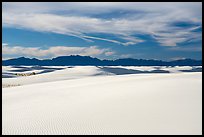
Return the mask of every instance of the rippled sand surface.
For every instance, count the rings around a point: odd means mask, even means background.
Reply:
[[[108,76],[93,76],[77,79],[54,81],[49,81],[41,83],[30,84],[7,88],[3,88],[2,95],[2,135],[38,135],[40,134],[47,135],[53,134],[56,135],[86,135],[93,134],[106,135],[111,134],[115,135],[128,134],[138,135],[139,134],[202,134],[202,72],[190,72],[186,73],[149,74],[116,75]]]

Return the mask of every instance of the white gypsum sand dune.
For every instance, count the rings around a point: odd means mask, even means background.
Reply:
[[[88,66],[76,66],[72,67],[60,66],[43,66],[46,68],[50,69],[57,68],[61,68],[61,70],[55,70],[51,72],[48,72],[40,74],[42,72],[47,70],[43,68],[41,69],[36,69],[29,70],[29,68],[33,67],[35,68],[35,66],[18,66],[27,69],[28,67],[28,70],[20,72],[22,71],[17,72],[13,70],[20,70],[22,69],[17,67],[17,68],[10,66],[2,66],[2,73],[6,76],[14,76],[16,77],[6,78],[2,78],[2,83],[3,87],[8,87],[8,85],[26,85],[36,83],[48,82],[61,80],[76,79],[92,76],[107,75],[115,75],[115,74],[99,68],[103,68],[104,67]],[[159,66],[113,66],[108,66],[104,68],[120,68],[128,70],[138,70],[142,72],[144,71],[161,70],[169,71],[171,73],[181,73],[181,70],[189,70],[193,68],[194,67],[188,66],[177,66],[173,67]],[[34,72],[37,74],[35,75],[23,77],[19,76],[17,78],[15,74],[28,74]],[[111,70],[116,72],[119,70]],[[202,68],[202,65],[198,67]],[[195,65],[194,68],[196,67],[197,68]]]
[[[65,134],[69,135],[74,134],[129,134],[202,134],[202,72],[195,72],[193,73],[181,73],[159,74],[141,74],[109,76],[88,77],[80,79],[64,80],[59,81],[26,85],[8,88],[3,88],[2,95],[2,135],[11,134],[53,134],[57,135]]]
[[[61,70],[54,70],[56,71],[40,74],[34,75],[26,77],[5,78],[2,78],[2,81],[3,85],[24,85],[36,83],[48,82],[62,80],[75,79],[92,76],[99,75],[113,75],[107,72],[100,71],[100,69],[94,66],[76,66],[72,68],[63,67],[65,68]],[[34,71],[26,71],[26,73],[30,72],[36,72],[36,70]],[[49,66],[49,68],[52,68],[54,66]],[[57,66],[55,67],[54,65],[55,69]],[[61,68],[63,68],[62,66]],[[38,69],[37,71],[39,71]],[[14,73],[13,71],[12,73]],[[8,69],[7,70],[8,72]]]

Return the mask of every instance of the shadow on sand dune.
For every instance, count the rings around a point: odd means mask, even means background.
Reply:
[[[190,70],[181,70],[179,71],[186,72],[202,72],[202,68],[193,68]]]
[[[99,66],[96,68],[98,68],[104,72],[106,72],[107,75],[111,73],[117,75],[135,74],[140,74],[157,73],[170,73],[170,71],[165,70],[161,70],[161,67],[154,67],[154,70],[146,71],[137,70],[121,68],[104,67]],[[17,66],[13,66],[13,68],[21,68],[17,70],[9,70],[12,72],[19,72],[26,73],[26,71],[30,71],[41,70],[43,71],[37,73],[35,74],[40,74],[52,72],[56,70],[60,70],[65,69],[65,68],[52,68],[40,66],[26,67]],[[185,72],[202,72],[202,66],[200,69],[200,67],[198,68],[193,68],[189,70],[180,70],[178,71]],[[13,78],[17,76],[13,73],[4,73],[3,71],[2,76],[2,78]],[[98,73],[100,74],[95,74],[98,75],[104,75],[104,73]],[[70,68],[74,68],[70,66],[66,68]]]
[[[12,73],[10,73],[2,72],[2,78],[13,78],[17,76]]]
[[[9,70],[12,72],[23,72],[30,71],[41,70],[43,71],[36,74],[41,74],[55,71],[56,70],[60,70],[65,68],[52,68],[40,66],[26,67],[18,67],[14,66],[13,68],[21,68],[17,70]]]
[[[118,75],[133,74],[139,74],[144,73],[142,74],[147,73],[171,73],[169,71],[156,69],[157,70],[148,71],[144,71],[136,70],[121,68],[117,68],[103,67],[97,67],[99,68],[103,71],[111,73]]]
[[[26,73],[27,71],[31,71],[35,72],[35,70],[43,70],[40,72],[35,74],[41,74],[51,72],[58,70],[65,69],[63,68],[52,68],[40,66],[25,67],[21,66],[12,66],[12,68],[19,68],[16,70],[10,70],[10,72],[14,72],[12,73],[2,72],[2,78],[13,78],[18,77],[14,74],[19,73]],[[69,67],[67,68],[71,68],[73,67]],[[15,71],[17,73],[14,73]]]

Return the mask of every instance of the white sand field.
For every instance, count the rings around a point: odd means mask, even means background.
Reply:
[[[22,84],[19,86],[6,88],[2,88],[2,135],[37,135],[41,134],[46,135],[87,135],[91,134],[108,135],[116,135],[161,134],[169,135],[172,134],[202,135],[202,72],[179,72],[172,68],[170,69],[176,73],[154,74],[142,74],[116,75],[106,72],[102,72],[99,68],[89,66],[87,67],[77,67],[74,69],[63,69],[28,77],[2,78],[4,84]],[[8,66],[5,71],[9,70]]]
[[[15,84],[24,85],[36,83],[48,82],[61,80],[76,79],[90,76],[101,75],[112,75],[108,73],[100,71],[99,69],[93,66],[77,66],[73,68],[62,67],[60,68],[65,68],[61,70],[57,70],[52,72],[46,73],[41,74],[32,76],[30,77],[25,77],[7,78],[3,78],[2,81],[3,84],[11,84],[17,85]],[[9,72],[9,70],[13,70],[13,68],[6,67],[10,69],[8,69],[3,68],[4,71]],[[39,72],[44,70],[36,70],[34,71],[26,71],[26,73],[31,72]],[[14,73],[13,71],[12,73]],[[50,66],[49,67],[50,69]]]

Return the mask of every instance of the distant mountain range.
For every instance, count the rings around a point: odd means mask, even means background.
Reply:
[[[179,60],[169,61],[155,60],[135,59],[129,58],[113,60],[101,60],[97,58],[93,58],[89,56],[82,56],[76,55],[72,55],[70,56],[62,56],[51,59],[40,60],[35,58],[32,59],[23,57],[6,60],[3,60],[2,63],[3,66],[14,65],[30,65],[49,66],[72,66],[79,65],[84,66],[88,65],[99,66],[120,66],[118,65],[125,66],[202,66],[202,60],[185,59]]]

